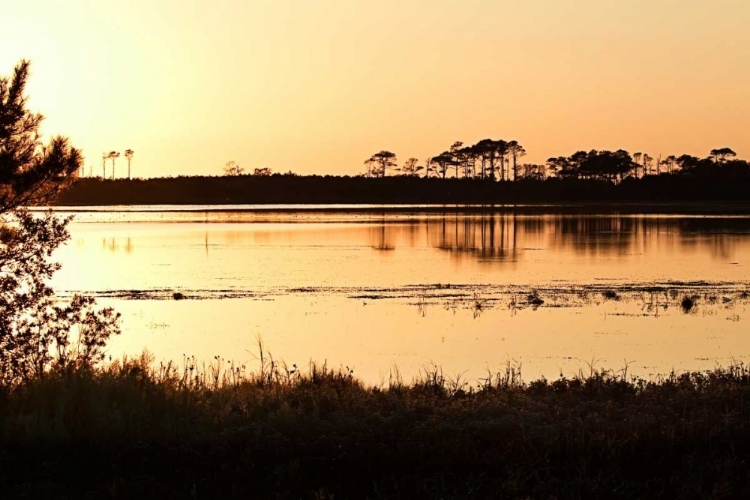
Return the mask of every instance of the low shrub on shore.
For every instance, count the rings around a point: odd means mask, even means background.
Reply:
[[[444,376],[438,367],[427,368],[413,383],[404,383],[397,375],[381,387],[366,386],[349,371],[312,363],[304,371],[262,356],[261,368],[253,373],[219,359],[198,368],[189,358],[178,370],[174,364],[155,366],[147,355],[97,368],[69,366],[2,391],[0,398],[1,462],[0,489],[10,496],[122,497],[145,496],[213,498],[231,496],[314,498],[488,497],[529,498],[735,497],[750,492],[750,371],[742,365],[698,373],[673,374],[650,381],[626,377],[626,372],[592,371],[586,375],[525,383],[512,365],[472,385]]]

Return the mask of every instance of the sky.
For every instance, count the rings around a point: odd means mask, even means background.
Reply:
[[[363,161],[383,148],[395,152],[400,162],[414,156],[421,160],[446,150],[455,140],[470,144],[485,138],[516,140],[529,152],[524,161],[537,162],[579,150],[620,148],[653,156],[688,153],[703,157],[716,147],[732,147],[742,158],[750,158],[750,1],[744,0],[122,0],[5,0],[0,15],[0,75],[9,75],[21,57],[32,60],[32,76],[28,86],[30,108],[47,116],[42,132],[67,136],[84,152],[86,174],[101,175],[102,151],[133,149],[132,176],[220,175],[226,162],[235,161],[248,171],[262,166],[280,172],[356,175],[364,171]],[[123,157],[117,161],[116,177],[127,175]]]

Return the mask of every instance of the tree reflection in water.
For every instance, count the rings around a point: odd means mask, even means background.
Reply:
[[[708,251],[712,257],[724,259],[731,258],[740,242],[750,236],[750,219],[739,217],[613,216],[526,215],[504,214],[470,215],[455,214],[421,219],[401,220],[384,218],[369,228],[370,243],[373,249],[390,251],[400,246],[414,247],[426,244],[430,247],[483,260],[516,261],[522,258],[524,252],[542,247],[560,251],[568,251],[581,255],[594,255],[608,257],[643,254],[651,249],[685,252],[696,251]]]

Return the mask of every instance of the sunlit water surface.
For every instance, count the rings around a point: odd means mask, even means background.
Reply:
[[[100,303],[113,306],[123,314],[123,334],[109,343],[111,355],[136,354],[147,348],[157,359],[182,362],[184,354],[208,361],[218,356],[257,368],[257,337],[261,337],[276,358],[303,366],[311,359],[354,368],[355,374],[374,384],[387,380],[394,365],[407,380],[429,364],[440,365],[446,374],[475,379],[510,362],[521,365],[525,379],[570,375],[590,366],[619,369],[628,364],[631,372],[644,376],[676,370],[701,369],[750,359],[747,310],[750,255],[750,217],[566,215],[523,215],[511,212],[467,213],[453,207],[447,209],[392,207],[387,212],[370,206],[344,212],[336,207],[298,210],[288,207],[245,207],[231,212],[229,207],[145,207],[115,208],[79,210],[70,226],[71,241],[55,255],[63,265],[53,284],[61,293],[82,292],[98,296]],[[679,306],[685,295],[695,296],[697,305],[687,313]],[[174,301],[175,291],[186,297]]]

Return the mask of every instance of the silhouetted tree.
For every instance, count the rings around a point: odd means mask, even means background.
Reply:
[[[494,148],[494,142],[490,139],[484,139],[477,142],[473,147],[476,154],[480,162],[480,170],[479,177],[483,179],[486,178],[487,174],[488,165],[493,161],[495,153]]]
[[[598,172],[598,178],[608,180],[612,182],[620,182],[630,174],[633,168],[633,162],[629,153],[624,150],[618,150],[614,152],[608,151],[603,151],[599,153],[599,162],[601,166]]]
[[[26,108],[27,99],[24,92],[29,72],[29,61],[22,60],[15,68],[12,78],[4,77],[0,78],[0,214],[14,210],[19,207],[42,204],[56,195],[79,171],[83,158],[78,150],[69,146],[67,139],[59,136],[52,139],[49,144],[43,145],[39,140],[39,127],[44,118],[41,114],[29,112]]]
[[[544,165],[534,164],[523,164],[519,166],[521,178],[525,179],[536,180],[545,180],[545,169]]]
[[[409,158],[404,164],[401,168],[402,173],[407,176],[417,176],[420,170],[424,169],[424,166],[417,165],[419,159],[415,158]]]
[[[710,154],[710,158],[712,158],[715,163],[723,163],[729,158],[736,157],[736,153],[731,149],[727,147],[723,147],[725,148],[715,149],[711,150]]]
[[[644,175],[648,175],[650,174],[654,158],[647,154],[644,154],[643,157],[642,162],[643,160],[643,165]]]
[[[258,177],[266,177],[271,175],[272,173],[271,169],[267,167],[263,167],[261,168],[255,168],[252,175]]]
[[[385,177],[387,170],[395,168],[397,165],[397,159],[395,154],[389,151],[383,150],[377,153],[376,153],[364,162],[368,167],[368,176]]]
[[[639,152],[637,153],[633,153],[633,161],[635,164],[633,171],[635,173],[635,177],[638,178],[638,169],[640,166],[641,162],[641,158],[643,158],[643,153]]]
[[[134,155],[134,151],[132,149],[128,149],[124,152],[124,156],[126,157],[128,164],[128,179],[132,178],[131,177],[131,161]]]
[[[681,173],[685,174],[689,174],[697,169],[698,165],[702,162],[700,159],[694,156],[684,154],[678,157],[677,157],[675,161],[679,165]]]
[[[224,175],[229,176],[238,176],[243,175],[244,169],[237,162],[233,161],[228,161],[225,165],[223,169]]]
[[[505,179],[504,171],[505,157],[508,151],[508,143],[502,140],[483,139],[472,147],[474,157],[479,160],[481,164],[480,171],[480,178],[495,179],[498,169],[500,172],[500,178]]]
[[[445,179],[448,171],[450,167],[454,165],[453,154],[448,151],[442,153],[433,157],[431,162],[434,164],[436,173],[441,178]]]
[[[508,165],[507,157],[508,151],[508,142],[501,140],[494,141],[496,166],[491,169],[490,174],[491,179],[495,179],[496,171],[499,167],[500,173],[500,180],[506,180],[506,168]]]
[[[606,180],[617,183],[626,178],[635,167],[631,157],[627,151],[619,150],[614,152],[592,150],[588,152],[579,151],[568,157],[549,158],[547,162],[547,167],[550,173],[562,178]]]
[[[115,179],[115,163],[116,159],[120,156],[120,153],[115,151],[111,151],[108,156],[112,161],[112,179]]]
[[[452,161],[451,163],[455,170],[455,178],[459,178],[459,168],[462,163],[462,154],[460,151],[464,143],[460,141],[455,141],[449,149],[451,156]]]
[[[517,163],[518,159],[526,155],[527,154],[525,150],[517,141],[513,140],[507,144],[507,149],[512,159],[513,179],[517,180],[518,176],[518,172]]]
[[[456,158],[465,179],[474,177],[477,155],[473,146],[467,146],[461,148],[455,152]]]
[[[663,165],[667,168],[667,173],[672,174],[674,169],[676,165],[676,157],[673,155],[669,155],[663,160],[662,161],[662,165]]]
[[[57,135],[47,144],[41,143],[39,129],[43,116],[27,110],[25,88],[29,73],[29,61],[22,60],[15,68],[13,76],[0,78],[0,385],[7,387],[43,374],[58,366],[87,366],[102,360],[104,345],[111,335],[119,333],[118,316],[110,309],[94,310],[92,298],[74,296],[67,305],[54,296],[48,282],[60,265],[48,261],[53,251],[68,239],[67,226],[69,220],[56,217],[52,212],[42,215],[31,213],[24,207],[48,203],[75,178],[82,164],[82,156],[78,150],[70,146],[66,138]]]
[[[552,176],[563,178],[571,177],[577,172],[574,172],[567,157],[559,156],[561,157],[557,157],[549,158],[546,163],[547,165],[547,169]]]
[[[630,175],[633,170],[634,166],[632,158],[628,152],[624,150],[617,150],[612,157],[612,165],[611,172],[616,176],[619,181],[621,181]]]
[[[106,161],[109,157],[109,153],[102,153],[102,164],[103,172],[102,179],[105,179],[106,177]]]
[[[432,157],[428,157],[425,162],[425,165],[423,166],[425,173],[425,178],[427,178],[431,176],[431,174],[435,173],[435,166]]]

